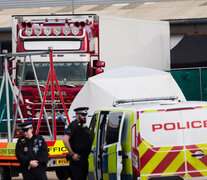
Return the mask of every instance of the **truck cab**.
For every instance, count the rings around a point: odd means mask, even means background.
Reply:
[[[99,17],[94,14],[78,14],[74,15],[68,14],[62,15],[15,15],[12,17],[13,23],[12,31],[13,35],[12,44],[12,49],[13,53],[28,53],[47,51],[49,47],[53,52],[53,65],[63,98],[67,109],[69,109],[72,102],[88,79],[90,77],[103,72],[104,62],[99,60]],[[36,118],[37,120],[40,116],[40,112],[42,104],[40,96],[38,92],[37,83],[40,87],[41,94],[43,97],[45,90],[50,68],[49,54],[44,54],[24,59],[23,57],[15,57],[12,61],[12,71],[13,83],[17,91],[21,89],[20,107],[24,118],[32,118],[35,123],[33,124],[37,124]],[[64,108],[61,102],[60,93],[57,87],[54,88],[55,97],[56,115],[65,117],[66,115]],[[45,108],[48,117],[52,117],[52,107],[51,100],[52,88],[49,87],[48,92],[46,95]],[[61,119],[57,119],[57,132],[59,135],[63,135],[65,123]],[[42,125],[40,129],[40,134],[47,135],[48,131],[46,126]],[[16,107],[15,102],[13,105],[15,113]],[[24,75],[22,79],[21,78],[22,71],[24,71]],[[36,82],[35,75],[37,76],[38,82]],[[24,61],[26,62],[24,67]]]
[[[117,179],[166,180],[172,179],[174,180],[207,178],[207,171],[206,167],[207,163],[207,119],[207,102],[181,102],[173,100],[169,101],[160,101],[137,102],[130,103],[130,102],[119,104],[114,107],[110,107],[97,110],[93,116],[89,127],[93,142],[92,149],[89,159],[89,179]]]

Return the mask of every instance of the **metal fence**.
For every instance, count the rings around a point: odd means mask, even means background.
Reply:
[[[171,70],[170,72],[177,83],[180,87],[187,100],[196,101],[207,101],[207,68],[205,67],[197,67],[195,68],[176,69]]]

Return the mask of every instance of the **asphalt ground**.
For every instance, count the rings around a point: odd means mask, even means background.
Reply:
[[[47,172],[47,174],[48,180],[58,180],[58,178],[56,176],[55,171],[51,171]],[[23,180],[22,174],[21,174],[17,177],[13,177],[12,180]],[[69,180],[69,179],[68,178],[68,180]]]

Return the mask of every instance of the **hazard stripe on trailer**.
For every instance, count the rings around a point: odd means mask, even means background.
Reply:
[[[46,144],[47,142],[49,156],[53,157],[54,156],[62,156],[68,153],[68,152],[62,140],[58,140],[56,141],[47,141]],[[5,159],[12,160],[16,160],[15,153],[15,151],[16,143],[0,143],[0,160]]]
[[[68,151],[64,144],[62,140],[59,140],[55,141],[49,141],[47,142],[48,148],[48,150],[49,156],[60,155],[64,155],[68,153]]]

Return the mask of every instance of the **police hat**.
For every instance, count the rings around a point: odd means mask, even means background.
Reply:
[[[74,110],[76,113],[77,114],[83,114],[87,115],[87,112],[89,108],[87,107],[77,107],[79,108],[75,108]]]
[[[18,125],[21,131],[24,132],[31,128],[32,128],[32,122],[25,122],[21,123]]]

